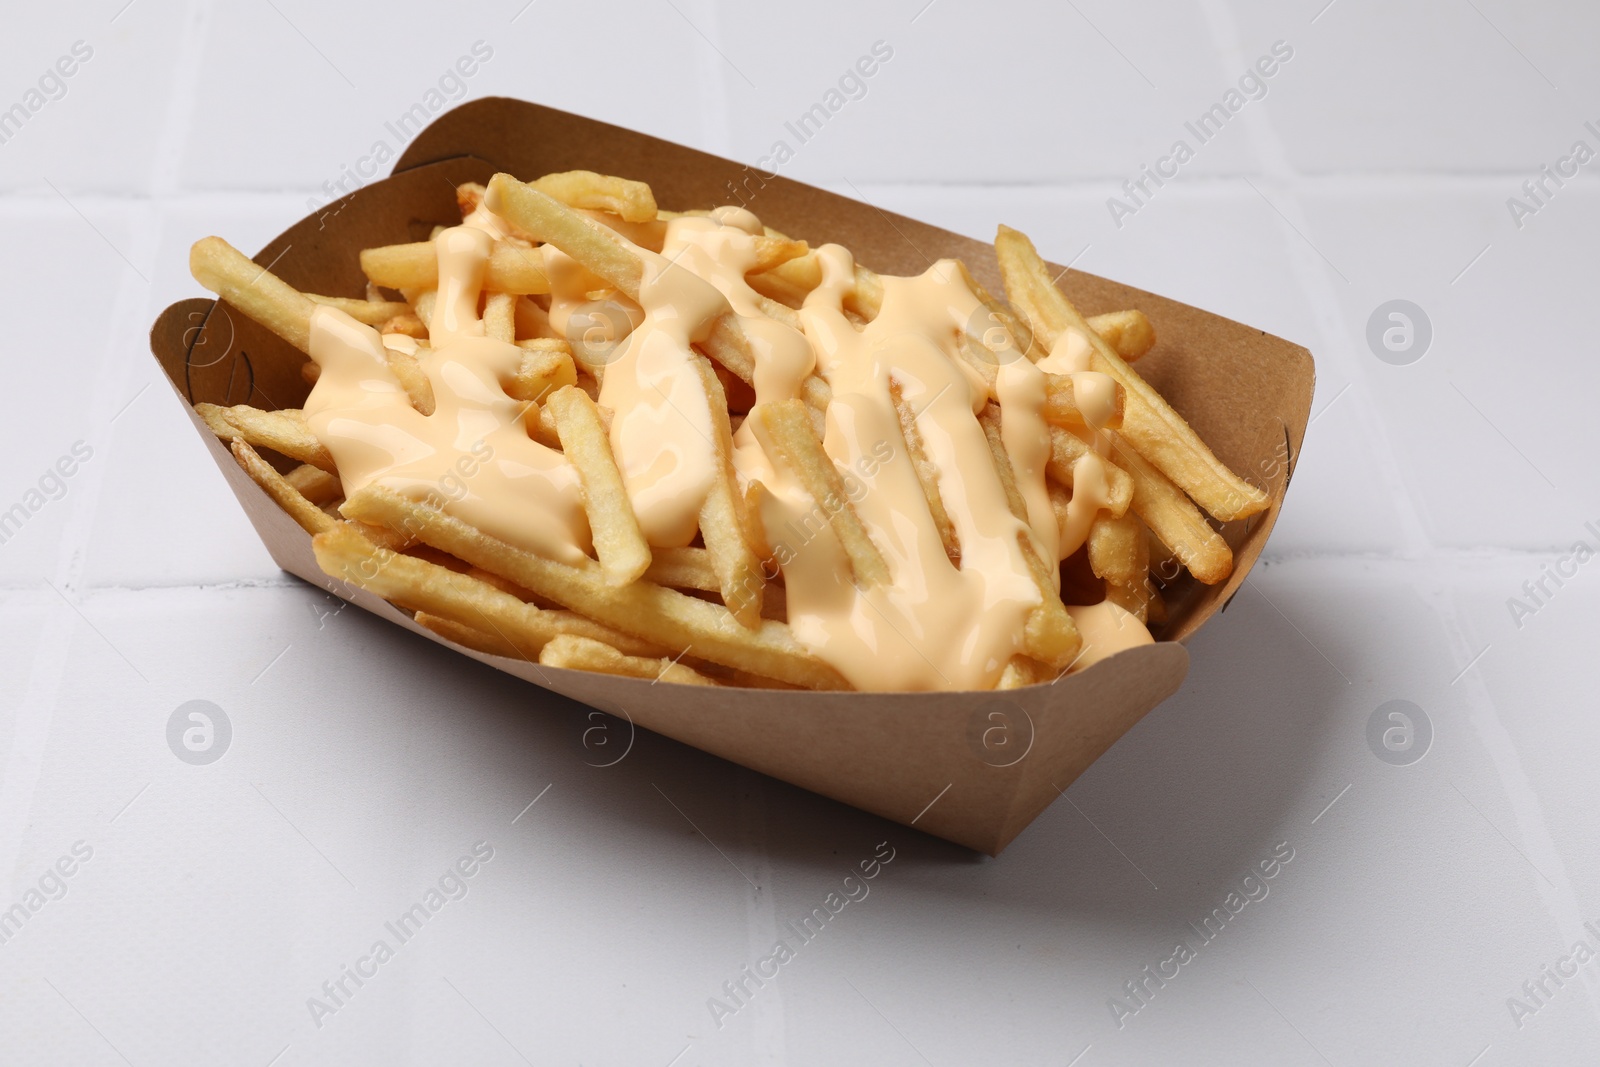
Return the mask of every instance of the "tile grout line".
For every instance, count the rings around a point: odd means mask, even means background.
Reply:
[[[1373,451],[1382,480],[1395,504],[1402,532],[1402,549],[1418,557],[1431,553],[1435,547],[1427,535],[1417,503],[1404,480],[1395,450],[1371,400],[1371,378],[1354,362],[1357,417],[1363,422],[1363,435]],[[1286,258],[1312,313],[1314,327],[1329,349],[1348,349],[1351,334],[1341,313],[1338,295],[1325,275],[1321,253],[1309,248],[1301,240],[1285,237]],[[1262,110],[1246,128],[1266,179],[1278,187],[1282,212],[1306,229],[1306,221],[1299,194],[1300,177],[1290,162],[1269,110]],[[1233,14],[1221,0],[1200,0],[1218,57],[1233,71],[1245,63]]]
[[[82,469],[64,522],[53,580],[65,594],[74,597],[88,566],[89,552],[113,454],[114,418],[124,414],[139,365],[149,374],[151,365],[126,357],[130,339],[142,339],[153,286],[124,272],[118,283],[88,406],[93,415],[86,441],[99,451]],[[48,613],[22,702],[17,708],[13,738],[0,779],[0,870],[13,870],[19,862],[57,706],[79,620],[75,615]],[[180,99],[198,76],[200,60],[188,34],[199,20],[200,0],[189,0],[189,20],[177,70],[169,87],[169,105],[157,143],[155,191],[162,194],[176,179],[178,144],[185,138],[189,112]],[[131,259],[153,263],[161,246],[161,206],[154,200],[117,206],[129,229]]]
[[[1519,835],[1539,859],[1537,870],[1554,872],[1560,886],[1545,887],[1543,875],[1534,885],[1549,917],[1569,937],[1576,938],[1583,933],[1582,911],[1566,868],[1552,838],[1536,792],[1480,673],[1464,686],[1469,719],[1495,769],[1507,801],[1516,816]],[[1369,402],[1357,405],[1367,429],[1369,444],[1380,440],[1382,447],[1373,449],[1398,500],[1397,509],[1411,550],[1430,557],[1436,549],[1424,526],[1420,509],[1400,474],[1399,458],[1370,398],[1372,379],[1357,363],[1355,370],[1360,379],[1358,394]],[[1263,155],[1270,176],[1285,190],[1283,198],[1299,216],[1298,181],[1268,111],[1249,129]],[[1424,593],[1443,623],[1446,639],[1461,659],[1473,656],[1465,618],[1449,589],[1439,588]],[[1319,317],[1338,324],[1338,298],[1322,273],[1300,269],[1305,254],[1295,255],[1296,273],[1305,281],[1304,290]],[[1202,0],[1201,5],[1212,28],[1214,42],[1229,61],[1242,61],[1231,14],[1219,0]],[[1597,993],[1585,987],[1592,1012],[1597,1009]]]
[[[134,372],[132,362],[124,359],[126,337],[139,336],[147,303],[145,282],[125,271],[112,303],[108,334],[94,372],[95,385],[89,404],[91,429],[84,438],[96,452],[74,480],[73,498],[66,514],[53,575],[46,575],[64,595],[77,599],[79,583],[88,565],[89,550],[108,469],[113,460],[109,418],[127,400],[125,381]],[[24,696],[16,711],[13,740],[4,769],[0,773],[0,870],[11,870],[21,852],[62,685],[66,677],[71,648],[82,624],[66,605],[57,604],[57,611],[47,613]],[[129,214],[134,258],[150,258],[158,242],[160,229],[153,208],[146,207]],[[134,680],[140,691],[148,688]]]
[[[745,862],[758,887],[744,890],[745,945],[753,969],[782,937],[776,907],[777,897],[775,881],[780,869],[772,861],[768,847],[769,829],[766,777],[743,767],[735,767],[730,784],[739,837]],[[789,1060],[787,1006],[782,982],[769,981],[750,1005],[754,1017],[752,1029],[752,1059],[780,1063]],[[748,800],[738,802],[740,793],[748,794]]]
[[[1363,171],[1308,173],[1297,171],[1293,174],[1296,185],[1331,192],[1356,192],[1366,190],[1436,191],[1441,186],[1458,186],[1470,190],[1501,193],[1529,176],[1526,171],[1483,168],[1459,171]],[[311,185],[213,187],[205,186],[183,187],[174,182],[164,193],[97,188],[73,192],[74,202],[96,208],[153,201],[188,203],[229,200],[268,204],[280,200],[301,201],[320,190]],[[864,189],[968,192],[990,196],[997,192],[1036,193],[1079,192],[1102,197],[1108,187],[1114,187],[1128,175],[1121,173],[1066,175],[1023,181],[988,181],[979,179],[939,182],[892,176],[874,177],[857,181]],[[1231,192],[1240,178],[1260,171],[1229,170],[1185,174],[1181,189]],[[10,207],[32,211],[55,195],[16,188],[0,189],[0,211]],[[1574,190],[1600,194],[1600,181],[1583,172],[1569,180],[1564,195]],[[842,186],[847,182],[844,174],[820,173],[795,179],[819,186]],[[730,149],[719,153],[740,163]],[[708,131],[708,143],[719,139]]]
[[[1548,916],[1571,944],[1587,938],[1583,909],[1567,866],[1553,838],[1538,793],[1480,670],[1467,668],[1451,685],[1460,694],[1466,718],[1496,773],[1505,800],[1514,815],[1516,833],[1528,852],[1524,857],[1541,876],[1533,883]],[[1449,587],[1418,591],[1437,613],[1446,641],[1460,661],[1473,656],[1469,624]],[[1589,983],[1582,983],[1591,1013],[1600,1018],[1600,993]],[[1493,646],[1492,642],[1476,655],[1480,661]],[[1499,825],[1490,824],[1504,834]]]

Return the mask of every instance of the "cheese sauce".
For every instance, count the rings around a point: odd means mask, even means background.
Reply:
[[[450,513],[507,542],[569,564],[581,564],[592,546],[577,473],[562,454],[529,438],[524,420],[529,406],[510,397],[502,385],[520,368],[523,352],[514,345],[485,337],[477,306],[492,239],[486,230],[465,226],[444,230],[435,240],[441,275],[428,350],[407,338],[387,338],[333,307],[317,306],[311,318],[310,351],[321,372],[304,406],[310,429],[332,453],[346,497],[375,483],[420,500],[433,500]],[[385,343],[406,354],[415,354],[434,391],[435,409],[430,417],[420,414],[388,366]]]
[[[725,315],[750,342],[756,407],[734,434],[733,464],[743,490],[759,483],[760,521],[785,586],[789,624],[800,642],[862,690],[991,689],[1009,658],[1018,654],[1027,616],[1041,602],[1025,552],[1053,563],[1076,553],[1109,497],[1107,466],[1116,387],[1106,375],[1089,370],[1089,340],[1071,329],[1037,366],[1010,346],[989,381],[962,355],[971,323],[988,317],[958,262],[944,259],[916,277],[884,277],[881,308],[862,326],[844,311],[856,274],[852,255],[838,244],[816,249],[823,276],[790,323],[769,317],[745,276],[759,263],[762,223],[742,207],[670,219],[660,254],[632,245],[643,266],[637,303],[611,291],[593,291],[593,275],[549,245],[539,251],[551,283],[549,325],[565,337],[583,305],[599,300],[616,309],[601,366],[599,404],[611,410],[611,444],[642,530],[654,547],[689,546],[720,464],[711,409],[695,350]],[[379,333],[333,308],[319,306],[312,317],[311,354],[322,370],[305,408],[311,429],[333,454],[347,495],[376,483],[434,503],[495,537],[568,564],[583,564],[592,548],[578,477],[565,457],[528,437],[537,411],[504,391],[523,354],[517,346],[485,337],[479,310],[488,255],[512,231],[482,205],[464,223],[435,237],[439,281],[427,347]],[[828,386],[823,445],[890,572],[889,585],[858,588],[825,509],[772,454],[758,418],[760,405],[807,395],[812,374]],[[1077,460],[1066,522],[1058,522],[1047,485],[1051,431],[1044,418],[1048,372],[1069,376],[1094,447]],[[1151,638],[1134,617],[1111,604],[1069,609],[1084,633],[1084,651],[1074,669]],[[902,431],[896,395],[910,413],[959,549],[948,554]],[[1014,516],[978,417],[995,401],[1026,520]],[[435,394],[435,413],[421,416],[389,367],[385,346],[415,355]]]

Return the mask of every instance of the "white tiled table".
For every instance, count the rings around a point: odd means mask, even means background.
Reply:
[[[1600,960],[1558,985],[1545,975],[1579,940],[1600,949],[1597,787],[1600,563],[1587,563],[1519,626],[1507,602],[1600,523],[1592,418],[1600,370],[1593,324],[1600,201],[1594,163],[1517,228],[1505,200],[1600,123],[1599,11],[1577,3],[1204,0],[1152,10],[1094,0],[1048,6],[908,0],[874,10],[830,0],[767,15],[708,0],[629,0],[601,27],[572,4],[350,5],[99,0],[11,11],[0,45],[0,109],[82,40],[94,54],[0,151],[0,290],[9,296],[0,510],[19,500],[79,440],[93,453],[0,549],[0,909],[64,886],[0,947],[0,1061],[9,1064],[687,1064],[1582,1063],[1600,1060]],[[1194,644],[1191,676],[997,860],[986,860],[649,735],[608,770],[586,765],[583,710],[427,646],[279,574],[257,542],[146,354],[146,324],[171,300],[193,294],[184,252],[204,232],[259,248],[480,39],[494,49],[463,93],[520,95],[754,162],[878,40],[894,54],[783,171],[984,238],[1002,220],[1033,232],[1048,255],[1260,326],[1311,347],[1319,368],[1314,420],[1282,522],[1248,587]],[[1115,227],[1105,202],[1281,39],[1294,56],[1149,204]],[[866,900],[851,905],[720,1028],[706,1004],[884,840],[896,851]],[[481,841],[494,850],[453,900],[318,1025],[308,1006],[453,864]],[[1380,762],[1365,739],[1369,716],[1390,699],[1413,701],[1432,723],[1431,751],[1407,767]],[[190,767],[167,748],[168,716],[192,698],[224,707],[234,735],[219,763]],[[1381,363],[1365,340],[1372,309],[1400,297],[1426,310],[1434,341],[1412,365]],[[1281,841],[1294,856],[1213,942],[1191,930]],[[1199,950],[1120,1027],[1109,1002],[1182,938]]]

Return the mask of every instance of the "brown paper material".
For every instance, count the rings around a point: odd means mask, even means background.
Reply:
[[[989,854],[996,854],[1146,712],[1177,690],[1188,668],[1183,641],[1226,605],[1258,557],[1277,516],[1309,416],[1314,370],[1307,350],[1236,322],[1075,270],[1062,283],[1086,315],[1135,307],[1155,323],[1159,344],[1138,366],[1232,469],[1271,492],[1273,506],[1260,517],[1224,528],[1237,556],[1230,581],[1208,588],[1184,576],[1167,593],[1172,616],[1155,645],[1133,649],[1055,683],[1005,693],[849,694],[683,687],[549,668],[451,647],[481,662],[750,768]],[[427,239],[431,226],[459,221],[453,186],[504,170],[525,178],[581,167],[646,180],[667,208],[743,203],[769,224],[800,239],[846,243],[863,263],[883,273],[918,274],[937,258],[957,256],[994,292],[1001,288],[992,247],[862,203],[638,133],[528,103],[488,98],[450,111],[419,136],[398,162],[395,176],[363,188],[291,227],[254,257],[301,290],[352,297],[365,292],[356,252],[366,246]],[[167,308],[152,328],[152,350],[185,402],[246,403],[269,409],[300,406],[309,390],[299,374],[303,356],[232,309],[208,300],[186,300]],[[434,642],[448,644],[381,599],[335,582],[315,565],[308,536],[250,480],[190,408],[191,420],[273,557],[286,570]]]

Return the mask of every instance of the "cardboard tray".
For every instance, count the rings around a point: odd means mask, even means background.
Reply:
[[[1138,307],[1154,322],[1159,342],[1138,367],[1234,471],[1269,490],[1273,505],[1254,519],[1223,528],[1237,555],[1234,572],[1226,584],[1206,588],[1185,576],[1166,591],[1172,615],[1155,644],[1127,651],[1054,683],[1004,693],[858,694],[683,687],[549,668],[450,646],[471,658],[731,761],[994,856],[1144,714],[1179,688],[1188,666],[1184,641],[1226,605],[1260,555],[1281,506],[1308,421],[1313,385],[1313,360],[1304,348],[1219,316],[1073,270],[1061,282],[1086,315]],[[529,103],[492,97],[446,112],[407,148],[390,177],[362,188],[291,226],[254,258],[300,289],[331,295],[363,294],[358,248],[427,238],[432,225],[459,221],[453,186],[504,170],[525,178],[579,167],[646,180],[664,206],[679,208],[740,202],[776,228],[814,244],[835,240],[852,248],[861,262],[882,273],[919,274],[936,258],[959,257],[992,292],[1002,290],[991,246],[834,194],[649,136]],[[167,307],[152,327],[151,348],[184,403],[250,404],[269,409],[300,406],[309,390],[299,374],[302,354],[214,299],[195,299]],[[301,578],[431,641],[451,645],[387,602],[328,578],[315,563],[308,536],[253,483],[189,407],[192,423],[277,564]]]

